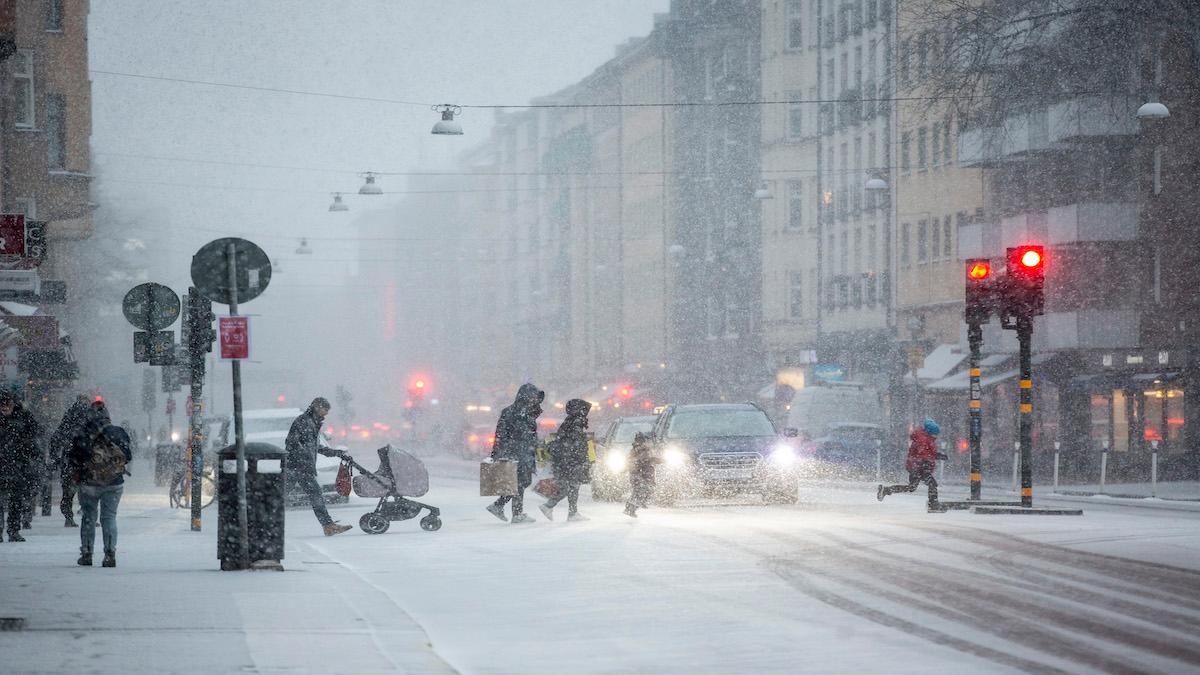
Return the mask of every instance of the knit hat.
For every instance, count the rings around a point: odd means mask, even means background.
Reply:
[[[926,418],[923,423],[923,428],[926,433],[935,436],[940,433],[940,428],[938,424],[930,418]]]

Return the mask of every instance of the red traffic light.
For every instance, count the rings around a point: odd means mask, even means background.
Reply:
[[[630,398],[632,395],[632,391],[630,387],[626,386],[621,386],[618,391],[620,397],[626,399]]]
[[[1039,266],[1042,261],[1041,253],[1033,249],[1029,249],[1022,252],[1020,260],[1021,264],[1029,268],[1034,268]]]
[[[975,261],[968,264],[967,275],[968,278],[975,281],[983,281],[990,277],[992,272],[990,263],[986,261]]]
[[[419,390],[424,389],[426,385],[425,380],[419,379],[414,382],[414,387]]]
[[[1028,245],[1008,249],[1008,273],[1012,275],[1025,276],[1042,274],[1045,261],[1044,250],[1042,246]]]

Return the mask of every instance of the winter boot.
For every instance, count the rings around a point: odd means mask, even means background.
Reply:
[[[21,535],[18,531],[11,531],[8,538],[10,542],[24,542],[26,541]]]
[[[105,552],[104,557],[102,561],[102,566],[107,568],[112,567],[116,567],[116,562],[115,551],[110,550]]]
[[[333,536],[351,530],[353,526],[340,524],[335,522],[323,526],[323,531],[325,536]]]
[[[577,512],[569,514],[567,520],[570,522],[578,522],[587,521],[590,519]]]
[[[519,514],[514,514],[511,520],[511,524],[519,524],[532,523],[537,522],[533,518],[524,513],[517,513]]]
[[[884,497],[888,495],[889,491],[883,485],[879,485],[877,489],[877,497],[878,501],[883,501]]]
[[[78,527],[78,526],[74,519],[72,515],[68,515],[65,519],[64,527],[70,528],[74,528]]]
[[[81,554],[76,563],[81,566],[93,566],[92,550],[81,547]]]
[[[21,525],[21,529],[32,529],[32,522],[28,520],[24,520]]]
[[[504,512],[504,506],[494,503],[485,508],[487,511],[500,520],[507,522],[508,518]]]
[[[553,521],[553,506],[546,504],[539,505],[539,509],[543,514],[547,520]]]
[[[627,502],[624,510],[624,514],[631,517],[636,518],[637,516],[637,507],[631,502]]]

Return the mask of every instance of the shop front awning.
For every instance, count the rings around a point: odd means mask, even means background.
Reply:
[[[931,391],[967,391],[970,384],[969,371],[963,371],[929,384],[925,388]],[[983,389],[1007,380],[1017,377],[1019,370],[1013,369],[999,372],[983,374],[980,379],[980,384]]]
[[[923,366],[917,370],[917,378],[923,381],[936,381],[944,378],[960,364],[967,357],[967,353],[963,351],[955,344],[943,344],[938,346],[925,357]]]

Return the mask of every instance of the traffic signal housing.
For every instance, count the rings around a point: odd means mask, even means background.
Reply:
[[[988,323],[995,303],[993,302],[995,281],[990,260],[983,258],[967,259],[965,271],[965,318],[967,323],[976,324]]]
[[[185,317],[186,337],[185,344],[188,354],[193,378],[197,381],[202,380],[205,372],[205,359],[204,354],[212,351],[212,345],[216,338],[216,332],[213,324],[216,318],[212,308],[212,301],[204,297],[194,288],[190,288],[188,293]]]
[[[1007,249],[1006,273],[1008,278],[1005,301],[1006,312],[1018,316],[1034,316],[1044,314],[1045,251],[1041,245],[1024,245]]]

